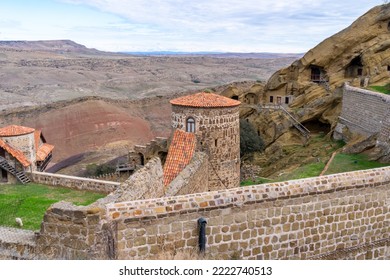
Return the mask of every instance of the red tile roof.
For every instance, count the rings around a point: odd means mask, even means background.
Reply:
[[[41,130],[35,130],[34,135],[35,147],[36,151],[38,151],[40,143],[41,137]]]
[[[31,165],[30,161],[28,161],[24,154],[20,151],[16,149],[15,149],[1,139],[0,140],[0,147],[1,147],[11,155],[15,158],[25,167],[27,167]]]
[[[171,104],[176,105],[190,107],[203,107],[207,108],[230,107],[239,106],[241,102],[219,95],[211,93],[200,92],[192,95],[180,97],[170,101]]]
[[[36,160],[39,161],[44,161],[47,157],[52,151],[54,148],[54,146],[46,143],[42,144],[37,151],[36,156]]]
[[[4,137],[15,136],[23,135],[31,133],[35,131],[35,129],[33,128],[26,127],[14,125],[11,125],[6,127],[0,128],[0,137]]]
[[[164,167],[164,185],[166,186],[170,184],[172,180],[176,178],[179,173],[188,165],[192,158],[195,151],[196,145],[196,139],[195,134],[182,131],[183,130],[175,130],[172,141],[169,148],[167,158]]]

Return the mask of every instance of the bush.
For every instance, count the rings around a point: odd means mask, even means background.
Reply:
[[[240,119],[240,155],[241,157],[245,155],[251,154],[255,152],[263,151],[265,147],[264,143],[262,139],[257,133],[253,125],[246,121],[247,120]]]
[[[86,168],[86,176],[91,177],[96,177],[101,175],[108,174],[115,172],[116,168],[106,164],[99,165],[95,164],[89,164]]]

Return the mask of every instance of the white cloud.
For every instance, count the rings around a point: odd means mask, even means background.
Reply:
[[[142,39],[137,36],[150,36],[161,45],[171,49],[175,46],[190,46],[191,50],[205,50],[205,46],[211,50],[262,51],[262,46],[273,45],[278,49],[283,50],[289,47],[293,51],[304,51],[313,46],[322,40],[346,27],[356,18],[381,1],[364,1],[367,3],[357,5],[355,0],[340,1],[336,0],[292,0],[251,1],[233,0],[199,0],[195,1],[173,0],[62,0],[68,3],[91,6],[103,11],[117,15],[125,20],[120,26],[133,39]],[[139,46],[143,45],[139,41]]]
[[[355,0],[243,0],[52,0],[45,1],[58,4],[57,11],[42,13],[37,9],[38,18],[30,11],[15,12],[8,20],[15,18],[27,32],[16,28],[4,30],[10,36],[24,36],[29,38],[46,39],[54,36],[72,39],[88,46],[106,50],[122,51],[167,50],[202,51],[240,51],[244,52],[271,51],[304,52],[324,39],[346,27],[355,19],[375,5],[382,4],[382,0],[369,0],[357,4]],[[2,3],[0,3],[0,17],[8,16],[1,13]]]

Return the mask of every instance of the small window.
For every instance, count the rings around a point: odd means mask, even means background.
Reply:
[[[191,117],[189,117],[186,122],[186,132],[189,132],[194,133],[195,131],[195,120]]]
[[[289,97],[285,97],[285,104],[289,104]]]
[[[274,101],[274,100],[273,96],[270,96],[270,103],[273,103]]]
[[[239,100],[239,97],[235,95],[236,96],[232,96],[232,99],[235,100]]]
[[[390,71],[390,65],[387,66],[387,71]]]
[[[362,76],[363,74],[363,69],[362,68],[358,68],[357,73],[358,76]]]
[[[218,139],[215,139],[215,147],[219,146],[218,145]]]

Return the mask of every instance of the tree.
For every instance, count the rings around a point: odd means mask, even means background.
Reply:
[[[241,157],[245,155],[251,154],[255,152],[262,151],[264,150],[264,143],[260,136],[257,134],[255,129],[252,124],[251,124],[245,120],[241,119],[240,120],[240,155]]]

